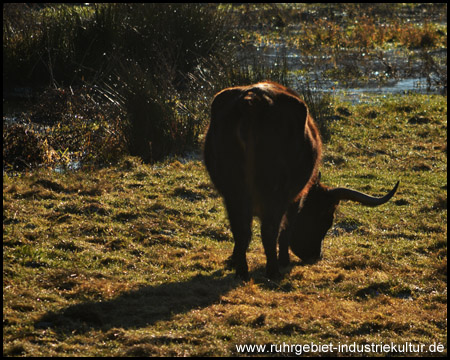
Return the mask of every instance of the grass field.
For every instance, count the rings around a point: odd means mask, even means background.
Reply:
[[[390,202],[378,208],[368,208],[352,203],[341,203],[334,224],[324,241],[324,259],[315,265],[301,266],[295,263],[279,283],[264,278],[265,259],[257,221],[248,255],[251,280],[246,283],[235,279],[234,272],[225,269],[224,262],[231,253],[233,242],[221,199],[210,183],[199,152],[187,158],[174,158],[152,165],[145,165],[135,158],[126,158],[117,165],[99,169],[62,173],[46,170],[3,178],[3,354],[8,356],[235,356],[242,350],[248,355],[252,349],[238,349],[240,345],[265,345],[266,354],[295,355],[296,348],[281,345],[333,344],[332,353],[313,349],[315,355],[362,355],[340,345],[367,345],[365,355],[406,355],[445,355],[447,351],[447,98],[442,96],[406,95],[394,97],[370,97],[360,104],[334,103],[335,118],[329,126],[331,137],[324,149],[322,180],[326,185],[351,187],[375,195],[385,194],[400,179],[400,189]],[[368,348],[372,345],[389,344],[384,350]]]

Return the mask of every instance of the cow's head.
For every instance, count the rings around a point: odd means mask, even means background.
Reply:
[[[371,196],[354,190],[343,188],[328,188],[318,181],[312,185],[307,194],[296,201],[287,212],[286,230],[288,231],[289,243],[290,247],[294,254],[301,258],[304,263],[311,264],[321,259],[322,251],[322,242],[327,232],[332,225],[336,208],[341,200],[350,200],[355,201],[367,206],[378,206],[383,204],[390,200],[398,188],[399,181],[388,194],[380,198]]]

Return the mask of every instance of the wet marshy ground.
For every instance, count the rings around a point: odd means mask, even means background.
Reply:
[[[357,5],[353,4],[298,4],[292,7],[284,6],[273,7],[260,5],[259,13],[253,8],[245,8],[247,21],[243,33],[243,40],[245,44],[240,51],[241,64],[255,68],[258,63],[268,68],[275,67],[286,74],[293,84],[298,83],[312,82],[317,91],[337,91],[339,95],[343,94],[357,96],[364,92],[382,94],[411,92],[445,94],[447,83],[447,25],[446,6],[435,7],[424,4],[415,6],[399,6],[392,4]]]

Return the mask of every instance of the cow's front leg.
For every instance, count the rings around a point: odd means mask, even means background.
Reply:
[[[285,267],[289,265],[290,264],[289,249],[289,230],[285,228],[281,228],[280,231],[278,238],[279,251],[278,258],[278,263],[280,267]]]
[[[261,229],[261,234],[267,260],[266,269],[266,276],[271,279],[280,278],[281,274],[279,268],[277,257],[277,241],[282,214],[276,214],[269,217],[262,218]]]

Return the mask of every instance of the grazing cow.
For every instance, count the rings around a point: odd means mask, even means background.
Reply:
[[[237,276],[248,279],[246,253],[251,237],[251,227],[253,215],[261,219],[261,236],[267,260],[266,276],[272,278],[280,276],[279,265],[286,266],[289,262],[288,247],[306,263],[311,263],[321,258],[322,240],[331,226],[336,208],[340,200],[354,200],[370,206],[380,205],[388,201],[395,193],[398,183],[390,193],[381,198],[375,198],[352,190],[340,188],[332,189],[321,184],[318,172],[322,145],[318,129],[305,104],[294,91],[274,82],[261,82],[254,85],[224,89],[214,97],[211,110],[211,122],[206,136],[204,149],[205,165],[215,186],[223,197],[235,243],[232,255],[228,261],[231,266],[235,267]],[[279,257],[277,261],[277,239],[279,244]]]

